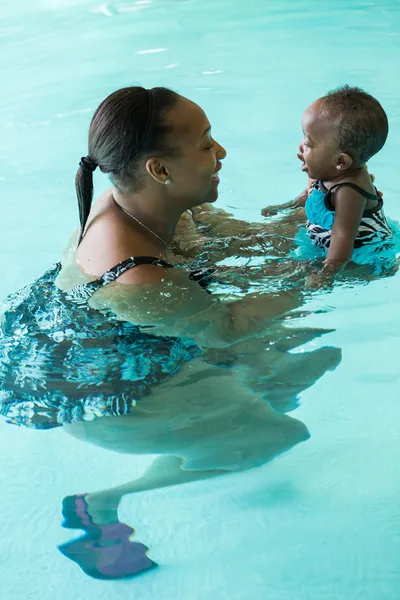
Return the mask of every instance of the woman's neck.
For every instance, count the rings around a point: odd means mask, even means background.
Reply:
[[[167,246],[171,243],[174,236],[176,227],[181,215],[181,211],[176,209],[166,202],[165,198],[151,198],[144,194],[125,194],[116,188],[114,188],[112,194],[115,202],[121,210],[130,216],[151,233],[163,241]]]

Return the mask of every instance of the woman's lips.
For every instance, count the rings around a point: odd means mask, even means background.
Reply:
[[[221,169],[223,164],[219,163],[217,165],[216,171],[215,169],[214,173],[211,178],[213,183],[217,183],[217,185],[220,181],[220,177],[219,179],[218,173]]]

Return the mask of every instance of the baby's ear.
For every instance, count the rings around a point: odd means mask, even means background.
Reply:
[[[337,161],[336,168],[339,170],[345,170],[349,169],[352,165],[353,164],[353,160],[351,156],[349,154],[345,153],[340,153],[337,157]]]

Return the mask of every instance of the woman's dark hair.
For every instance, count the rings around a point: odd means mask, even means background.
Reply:
[[[93,195],[93,172],[98,165],[102,172],[109,174],[113,183],[122,189],[137,189],[139,184],[136,174],[139,160],[147,155],[156,154],[160,156],[175,156],[178,152],[178,148],[171,148],[167,141],[167,136],[171,129],[166,120],[167,113],[177,102],[178,94],[166,88],[155,88],[148,90],[142,87],[128,87],[117,91],[106,98],[97,109],[90,124],[88,140],[88,156],[81,159],[75,182],[78,201],[81,230],[80,241],[81,241],[90,211]]]

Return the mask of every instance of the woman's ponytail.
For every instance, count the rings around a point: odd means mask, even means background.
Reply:
[[[90,213],[93,196],[93,171],[97,168],[98,164],[89,157],[82,157],[79,166],[76,176],[75,183],[77,197],[81,230],[78,245],[79,245],[82,240],[84,233],[86,224]]]

